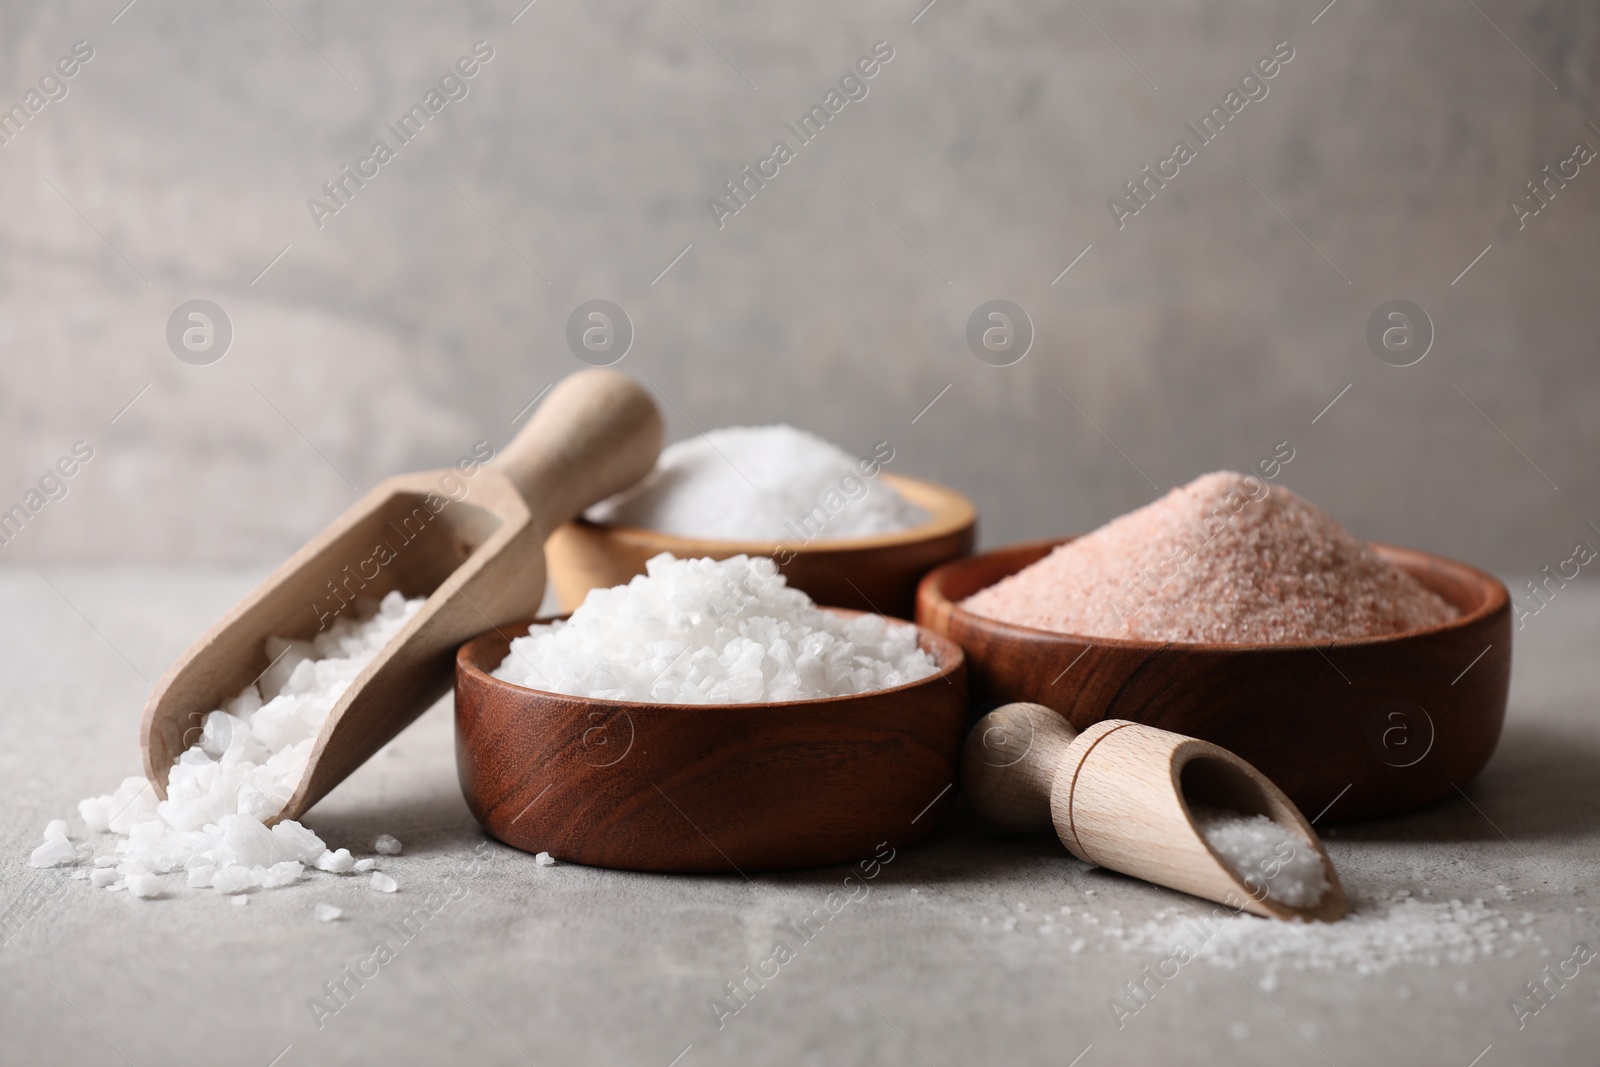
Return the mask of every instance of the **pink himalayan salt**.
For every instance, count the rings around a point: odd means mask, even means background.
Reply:
[[[1346,531],[1316,506],[1284,488],[1273,489],[1257,477],[1216,471],[1051,552],[1047,557],[966,599],[962,605],[973,613],[1022,626],[1064,633],[1141,640],[1243,644],[1276,644],[1362,638],[1428,628],[1456,618],[1459,611]]]

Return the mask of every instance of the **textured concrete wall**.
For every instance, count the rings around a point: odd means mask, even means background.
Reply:
[[[736,4],[725,0],[349,5],[304,2],[0,4],[0,104],[11,105],[82,39],[94,53],[0,150],[0,505],[8,508],[80,439],[94,456],[0,553],[0,561],[275,561],[386,473],[447,463],[481,437],[503,442],[513,417],[551,380],[580,366],[564,340],[568,313],[593,297],[621,304],[637,334],[622,366],[659,389],[673,437],[726,423],[789,420],[859,449],[891,439],[896,469],[948,481],[978,499],[987,543],[1086,529],[1210,468],[1247,466],[1286,439],[1296,454],[1283,479],[1370,537],[1425,545],[1508,571],[1557,562],[1600,511],[1596,272],[1600,161],[1586,165],[1517,231],[1507,201],[1582,140],[1600,149],[1595,6],[1544,2],[1303,3],[934,3]],[[1423,306],[1437,334],[1424,360],[1403,369],[1379,361],[1363,337],[1374,308],[1399,297]],[[964,337],[971,312],[998,297],[1026,310],[1036,337],[1025,360],[1000,368],[976,359]],[[175,307],[199,297],[222,307],[234,333],[225,358],[200,367],[176,359],[164,334]],[[481,39],[494,55],[409,145],[384,130]],[[894,55],[809,145],[785,130],[881,40]],[[1186,131],[1283,40],[1294,54],[1208,145]],[[706,200],[783,137],[796,156],[720,229]],[[396,155],[319,229],[306,202],[382,136]],[[1107,200],[1188,139],[1196,157],[1120,227]]]

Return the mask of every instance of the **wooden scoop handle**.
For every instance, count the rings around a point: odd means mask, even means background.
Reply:
[[[1015,703],[999,707],[984,717],[967,737],[962,760],[962,786],[984,817],[1006,829],[1018,832],[1038,832],[1053,828],[1050,803],[1052,784],[1077,732],[1060,714],[1040,704]]]
[[[493,462],[514,484],[528,504],[541,541],[552,530],[575,517],[585,507],[628,487],[651,471],[660,450],[664,431],[660,414],[646,389],[631,378],[613,370],[592,368],[571,375],[554,386],[529,421]]]

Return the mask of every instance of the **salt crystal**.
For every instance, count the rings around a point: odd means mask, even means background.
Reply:
[[[90,870],[89,874],[91,885],[96,888],[105,888],[115,883],[121,877],[115,869],[107,867],[98,867]]]
[[[76,880],[83,880],[89,878],[89,870],[80,868],[72,872],[71,877]]]
[[[1278,823],[1263,815],[1246,815],[1200,805],[1191,805],[1191,814],[1208,843],[1240,878],[1256,892],[1264,891],[1267,897],[1294,908],[1308,908],[1320,901],[1328,887],[1325,868],[1321,855],[1297,830]]]
[[[326,850],[325,844],[317,835],[294,820],[283,820],[273,826],[271,831],[275,839],[276,851],[279,861],[294,860],[304,863],[314,863]]]
[[[127,888],[132,895],[139,898],[153,898],[161,894],[161,881],[158,875],[152,874],[131,874],[126,877]]]
[[[47,868],[75,864],[78,860],[76,849],[65,836],[55,836],[50,838],[31,852],[29,863],[33,868]]]
[[[373,846],[375,851],[383,855],[393,856],[402,854],[402,843],[392,835],[382,834],[375,841]]]
[[[43,833],[43,840],[48,841],[53,837],[59,836],[65,838],[67,834],[68,825],[64,819],[54,819],[48,823]]]
[[[370,883],[372,890],[385,893],[392,893],[396,892],[398,885],[395,879],[380,871],[374,871]]]
[[[94,858],[93,865],[98,868],[105,867],[115,867],[119,861],[115,855],[111,854],[105,854]]]
[[[216,868],[210,865],[202,864],[188,869],[186,877],[186,885],[191,888],[206,888],[211,887],[213,878],[216,872]]]
[[[327,850],[317,834],[289,819],[267,827],[298,786],[322,724],[350,684],[425,602],[390,592],[371,617],[357,621],[354,611],[335,619],[309,642],[269,637],[264,650],[272,666],[253,684],[205,715],[197,742],[180,754],[170,770],[166,800],[160,800],[144,777],[127,777],[113,794],[84,799],[77,808],[90,832],[112,831],[126,838],[116,845],[124,873],[155,874],[183,869],[215,868],[211,885],[227,895],[259,885],[270,888],[297,880],[305,864],[318,862]]]
[[[253,868],[239,865],[222,867],[213,874],[211,886],[218,892],[224,894],[237,894],[242,890],[258,886],[260,879]]]
[[[331,922],[337,920],[343,916],[343,909],[327,903],[318,903],[314,909],[314,917],[321,922]]]
[[[260,886],[266,889],[282,887],[291,884],[300,878],[304,870],[304,865],[297,861],[282,861],[274,864],[264,870],[258,869],[256,873]]]
[[[316,866],[319,870],[340,874],[348,872],[355,866],[355,862],[349,850],[345,848],[341,848],[336,851],[326,851],[314,861]]]
[[[1027,627],[1064,633],[1162,641],[1258,644],[1331,641],[1405,632],[1441,624],[1458,616],[1455,608],[1301,497],[1251,476],[1221,471],[1204,476],[1053,551],[1043,559],[964,600],[963,606],[977,614]]]
[[[683,536],[750,541],[826,540],[862,536],[912,527],[928,521],[927,513],[875,478],[884,455],[879,450],[873,459],[858,459],[816,435],[784,425],[719,429],[664,448],[652,473],[627,491],[589,509],[585,516],[594,522],[647,528]]]
[[[354,862],[352,868],[355,872],[362,873],[376,869],[376,860],[366,857]]]
[[[109,804],[110,797],[98,797],[81,800],[78,805],[79,813],[90,833],[104,832],[108,830],[111,811]]]
[[[557,860],[547,851],[541,851],[535,857],[536,866],[543,867],[553,866],[557,864]]]
[[[516,684],[545,691],[623,701],[686,704],[765,703],[857,694],[906,684],[937,672],[932,659],[918,647],[915,627],[871,614],[848,619],[820,610],[806,593],[789,588],[771,560],[737,555],[726,560],[676,559],[665,552],[648,561],[647,573],[620,587],[592,590],[568,621],[532,627],[526,636],[515,639],[494,675]]]

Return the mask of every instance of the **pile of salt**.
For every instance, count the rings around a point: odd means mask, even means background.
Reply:
[[[721,561],[706,559],[680,560],[664,553],[648,561],[647,572],[622,586],[592,590],[568,621],[532,627],[526,636],[515,639],[493,675],[519,685],[550,692],[634,702],[690,704],[767,703],[857,694],[901,685],[937,673],[933,660],[918,647],[915,627],[870,614],[848,619],[819,609],[805,592],[789,588],[771,560],[740,555]]]
[[[233,895],[252,888],[277,888],[298,881],[308,863],[335,874],[360,867],[345,849],[330,853],[317,835],[291,819],[266,827],[298,785],[321,725],[349,685],[424,603],[391,591],[364,622],[340,617],[311,642],[269,638],[265,649],[272,662],[260,680],[205,717],[199,741],[179,756],[170,769],[166,800],[157,802],[153,787],[142,777],[128,777],[114,794],[82,800],[78,809],[89,831],[119,834],[115,855],[97,856],[90,884],[147,898],[162,893],[161,875],[183,869],[187,886]],[[29,857],[33,866],[72,864],[79,859],[60,819],[46,827],[46,842]]]
[[[877,534],[916,526],[928,520],[927,514],[887,485],[874,481],[883,463],[893,456],[893,448],[883,441],[871,458],[858,459],[816,435],[785,425],[722,428],[666,447],[650,475],[625,492],[590,508],[585,517],[597,523],[642,527],[680,536],[749,541],[829,540]]]

